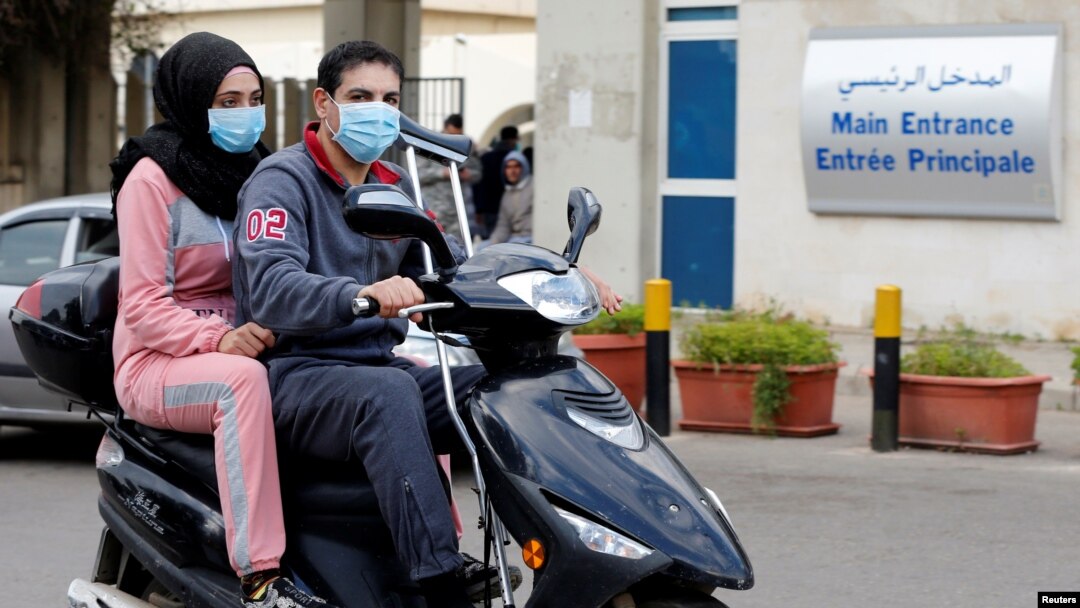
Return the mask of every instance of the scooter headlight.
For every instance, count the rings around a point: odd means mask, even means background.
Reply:
[[[117,466],[124,461],[124,451],[121,445],[107,433],[103,437],[96,453],[95,461],[97,469],[100,469],[111,466]]]
[[[617,425],[601,419],[586,415],[568,408],[567,413],[571,420],[590,432],[604,439],[622,447],[633,450],[639,450],[644,444],[644,437],[640,424],[635,416],[626,425]]]
[[[555,511],[575,529],[580,540],[591,550],[610,555],[631,559],[641,559],[651,554],[653,550],[621,534],[587,519],[554,506]]]
[[[532,307],[545,317],[558,323],[569,325],[578,325],[588,322],[597,316],[600,308],[599,297],[593,284],[577,268],[572,268],[565,274],[560,275],[541,270],[524,272],[499,278],[498,284]]]

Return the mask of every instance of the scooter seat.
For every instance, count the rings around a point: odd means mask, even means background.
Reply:
[[[355,462],[334,462],[279,452],[279,466],[285,502],[297,509],[304,515],[334,515],[355,516],[367,513],[378,513],[378,507],[372,486],[362,466]],[[217,477],[214,456],[214,444],[212,435],[176,432],[158,429],[135,423],[132,429],[161,455],[172,461],[211,489],[217,492]]]
[[[159,429],[133,422],[131,429],[161,456],[175,463],[216,492],[217,486],[213,439],[212,435],[179,432]]]

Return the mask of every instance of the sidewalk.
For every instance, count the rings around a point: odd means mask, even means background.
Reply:
[[[1052,380],[1045,384],[1040,399],[1040,408],[1070,411],[1080,411],[1080,400],[1073,384],[1071,364],[1073,355],[1070,349],[1072,345],[1059,342],[1024,341],[1016,344],[1001,344],[1000,349],[1036,374],[1052,375]],[[839,358],[848,364],[838,372],[837,395],[871,396],[869,381],[862,372],[873,369],[874,336],[871,329],[829,326],[824,328],[840,346]],[[679,338],[684,330],[702,319],[702,314],[690,312],[673,321],[671,351],[673,360],[680,357]],[[901,353],[906,353],[915,337],[914,332],[905,332],[902,341]]]

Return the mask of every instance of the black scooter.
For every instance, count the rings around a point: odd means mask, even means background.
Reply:
[[[442,365],[448,405],[472,461],[486,543],[500,571],[500,588],[491,592],[506,606],[515,606],[504,555],[511,536],[534,574],[528,606],[599,608],[723,607],[709,595],[716,587],[747,589],[753,585],[752,569],[717,495],[698,484],[655,433],[637,417],[617,388],[587,362],[556,354],[559,335],[599,314],[598,293],[574,266],[585,239],[599,225],[600,205],[587,189],[572,189],[569,204],[570,238],[562,255],[531,245],[505,244],[488,247],[459,267],[438,227],[402,192],[393,186],[363,185],[347,192],[343,217],[352,229],[371,238],[418,238],[427,244],[439,267],[419,280],[428,302],[401,313],[425,312],[424,325],[443,341],[475,348],[489,373],[460,408],[453,401],[448,365]],[[210,437],[164,432],[139,425],[121,415],[112,390],[111,329],[115,320],[118,262],[116,258],[50,272],[29,287],[10,314],[21,350],[42,384],[100,412],[113,414],[96,457],[102,491],[98,507],[106,524],[91,579],[72,582],[68,594],[71,607],[231,607],[237,604],[237,584],[226,555]],[[369,483],[360,467],[280,455],[287,534],[286,565],[294,578],[328,600],[350,599],[358,607],[423,608],[424,604],[396,557]],[[415,176],[415,150],[455,168],[468,153],[467,141],[429,132],[407,121],[402,130],[411,172]],[[375,314],[370,300],[356,300],[354,313]],[[445,362],[445,346],[439,341],[440,360]]]

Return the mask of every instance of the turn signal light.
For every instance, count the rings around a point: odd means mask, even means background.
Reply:
[[[536,539],[530,539],[523,545],[522,552],[523,560],[526,566],[533,570],[537,570],[542,567],[545,561],[545,551],[541,542]]]

